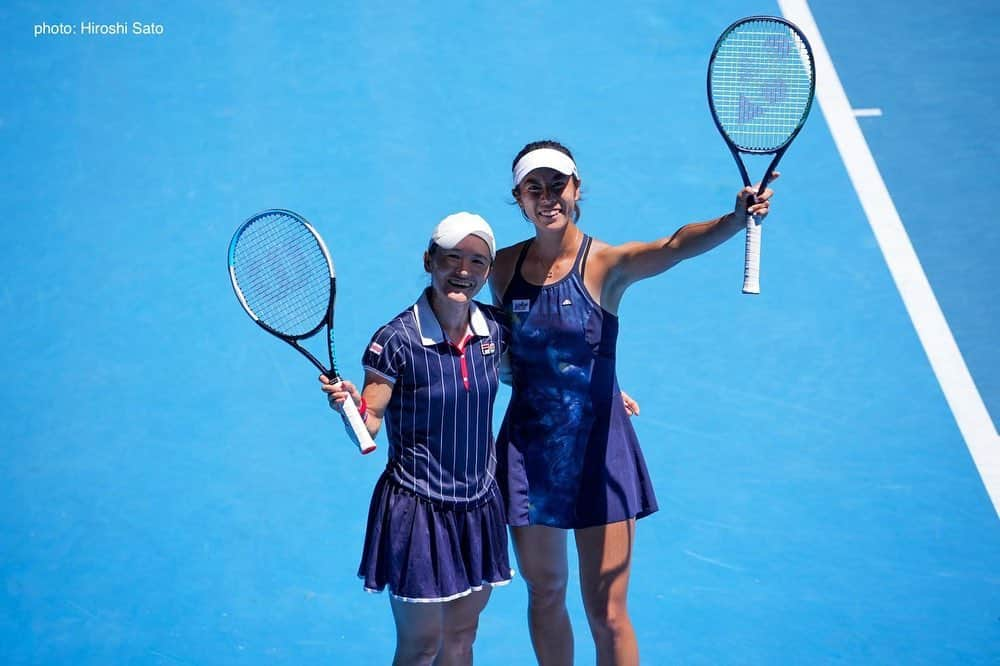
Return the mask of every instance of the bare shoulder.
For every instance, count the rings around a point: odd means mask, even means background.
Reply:
[[[584,274],[584,283],[593,298],[607,311],[616,315],[621,298],[628,283],[624,276],[623,266],[627,264],[630,257],[640,251],[643,244],[634,241],[613,245],[594,238],[588,257]]]
[[[606,270],[614,266],[621,261],[622,257],[628,254],[635,243],[631,242],[618,245],[611,244],[597,238],[593,238],[588,257],[588,265],[592,264],[597,265]]]
[[[591,252],[603,252],[610,248],[616,247],[600,239],[595,237],[591,237]]]
[[[583,278],[585,286],[595,300],[603,306],[602,294],[609,271],[609,267],[613,265],[615,261],[616,246],[610,244],[598,238],[592,237],[590,246],[584,259],[583,272]]]
[[[670,238],[664,238],[651,241],[632,240],[615,245],[603,243],[603,249],[600,253],[603,263],[608,269],[613,269],[648,254],[663,250],[669,242]]]
[[[490,279],[491,287],[495,300],[499,301],[505,292],[513,276],[513,272],[519,255],[528,240],[525,240],[497,251]]]

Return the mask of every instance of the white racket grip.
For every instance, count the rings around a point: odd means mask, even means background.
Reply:
[[[343,411],[342,414],[347,432],[352,441],[356,444],[362,454],[367,454],[375,450],[376,446],[362,420],[357,407],[349,396],[342,404]]]
[[[742,290],[744,294],[760,294],[759,276],[760,264],[761,225],[754,215],[746,215],[746,236],[744,282]]]

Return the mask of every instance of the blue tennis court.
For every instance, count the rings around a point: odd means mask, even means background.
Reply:
[[[707,0],[699,3],[388,3],[5,3],[0,15],[8,56],[0,63],[2,190],[10,233],[2,247],[0,429],[0,662],[7,664],[373,664],[390,662],[395,635],[386,597],[365,594],[355,576],[371,488],[384,465],[384,449],[363,459],[352,449],[308,362],[252,325],[233,297],[223,255],[237,224],[261,208],[297,210],[317,225],[338,265],[337,349],[345,374],[359,378],[361,354],[373,330],[413,301],[427,281],[420,259],[432,226],[451,211],[473,210],[490,221],[504,246],[531,234],[510,197],[510,160],[527,141],[554,137],[573,149],[583,180],[582,229],[612,243],[655,238],[729,210],[740,178],[706,108],[705,71],[713,42],[729,23],[745,14],[784,14],[829,54],[812,117],[782,162],[774,209],[764,228],[761,297],[742,296],[743,245],[740,239],[631,289],[620,310],[619,381],[642,405],[636,425],[662,510],[639,522],[629,601],[644,664],[1000,664],[1000,299],[1000,228],[993,221],[1000,162],[996,51],[1000,6],[980,0],[885,2],[780,0],[755,4]],[[526,591],[519,579],[493,593],[476,640],[476,664],[534,664],[525,618]],[[593,663],[593,651],[577,589],[570,588],[578,663]],[[86,23],[126,26],[125,34],[83,34]]]

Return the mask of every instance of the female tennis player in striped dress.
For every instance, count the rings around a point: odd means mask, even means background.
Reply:
[[[359,573],[368,591],[381,591],[388,585],[397,634],[394,664],[470,664],[479,615],[489,599],[491,588],[511,580],[505,516],[495,477],[496,461],[492,422],[500,359],[507,349],[509,330],[500,311],[472,300],[488,279],[495,252],[494,236],[488,224],[479,216],[460,213],[445,218],[435,229],[423,261],[432,283],[416,302],[377,331],[363,357],[366,379],[361,393],[348,381],[335,385],[320,377],[335,409],[348,397],[356,402],[372,437],[385,425],[389,442],[388,463],[373,492]]]
[[[638,650],[626,603],[636,520],[658,510],[653,488],[617,382],[615,364],[619,303],[627,287],[714,247],[743,230],[749,188],[739,193],[734,212],[707,222],[684,226],[671,236],[649,243],[634,242],[613,246],[588,236],[579,226],[580,177],[570,151],[556,141],[529,143],[513,161],[513,194],[527,220],[534,225],[534,237],[499,251],[491,280],[495,299],[510,316],[512,396],[498,440],[499,474],[519,568],[529,590],[529,627],[538,662],[544,666],[573,664],[573,639],[565,602],[568,577],[567,532],[573,529],[577,548],[583,600],[600,665],[638,663]],[[749,210],[762,217],[768,212],[770,189]]]

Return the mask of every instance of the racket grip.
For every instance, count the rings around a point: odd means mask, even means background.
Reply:
[[[342,414],[347,432],[350,438],[359,449],[362,454],[367,454],[375,450],[376,446],[362,420],[357,408],[352,399],[348,398],[342,404],[343,409]]]
[[[759,281],[760,265],[761,225],[754,215],[746,215],[746,238],[744,280],[742,290],[744,294],[760,294],[760,289]]]

